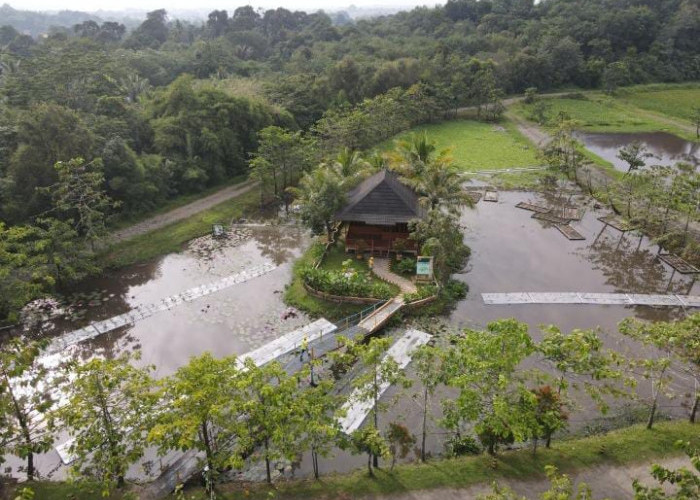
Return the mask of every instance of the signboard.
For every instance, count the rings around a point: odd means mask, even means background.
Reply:
[[[416,262],[416,272],[417,278],[422,279],[426,279],[430,280],[433,276],[433,257],[429,256],[418,256]]]

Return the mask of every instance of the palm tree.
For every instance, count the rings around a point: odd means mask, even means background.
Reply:
[[[451,162],[449,156],[441,157],[427,164],[420,177],[408,180],[412,186],[420,195],[419,201],[429,210],[443,208],[453,214],[457,214],[462,207],[473,207],[473,201],[463,189],[463,180],[459,172]]]
[[[364,159],[358,152],[346,147],[338,154],[335,160],[328,167],[341,179],[343,187],[351,187],[358,181],[373,173],[374,169],[372,165]]]
[[[436,148],[434,141],[429,140],[426,131],[421,134],[413,134],[410,138],[403,140],[397,142],[395,152],[393,156],[393,168],[404,177],[408,178],[419,177],[425,168],[431,161]]]

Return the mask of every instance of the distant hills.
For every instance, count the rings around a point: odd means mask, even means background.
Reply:
[[[146,11],[133,9],[118,11],[98,11],[90,13],[80,11],[64,10],[53,12],[40,12],[16,9],[5,3],[0,8],[0,26],[10,25],[20,32],[35,37],[48,33],[57,28],[71,28],[76,24],[91,20],[100,23],[106,21],[115,21],[123,24],[129,29],[136,27],[145,19]],[[353,5],[346,8],[334,8],[325,10],[337,24],[345,24],[344,20],[367,18],[393,14],[401,10],[409,10],[411,6],[401,7],[385,7],[381,6],[373,7],[357,7]],[[215,8],[181,9],[168,9],[164,6],[168,10],[169,18],[193,21],[205,21],[208,14]],[[289,7],[289,10],[301,10]]]

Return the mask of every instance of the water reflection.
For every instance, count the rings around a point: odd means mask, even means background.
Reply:
[[[598,133],[578,132],[574,135],[592,152],[613,164],[615,168],[621,171],[627,171],[628,165],[617,157],[620,149],[634,142],[640,142],[656,157],[647,159],[647,166],[655,165],[672,166],[679,162],[687,162],[697,166],[700,165],[700,144],[688,141],[671,134],[663,132],[633,133]]]

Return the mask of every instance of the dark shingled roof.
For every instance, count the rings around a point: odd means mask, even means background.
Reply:
[[[416,193],[400,181],[397,175],[387,170],[383,170],[365,180],[348,194],[348,202],[344,208],[336,214],[336,220],[347,222],[363,222],[367,224],[382,225],[393,225],[399,223],[406,223],[417,218],[421,218],[426,214],[420,205]]]

